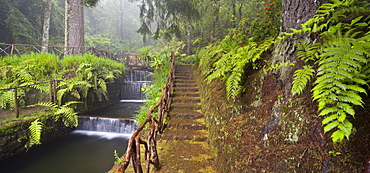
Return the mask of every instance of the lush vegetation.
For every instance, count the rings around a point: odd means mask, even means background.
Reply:
[[[370,33],[368,29],[370,25],[370,12],[368,3],[345,0],[346,1],[333,1],[333,3],[323,4],[319,9],[314,17],[302,25],[302,29],[285,34],[287,35],[308,33],[309,34],[319,33],[320,40],[316,41],[308,40],[302,40],[298,47],[300,51],[299,56],[306,64],[303,68],[296,71],[292,91],[293,94],[301,94],[310,80],[313,85],[312,92],[313,101],[317,101],[318,105],[319,116],[324,116],[322,123],[325,132],[334,131],[331,135],[333,142],[339,142],[346,138],[348,139],[353,132],[353,127],[348,117],[349,116],[355,117],[355,106],[364,106],[362,98],[368,88],[370,71],[369,65],[370,57]]]
[[[87,8],[85,11],[85,22],[86,26],[85,41],[85,45],[93,47],[107,51],[122,54],[129,52],[136,52],[139,48],[143,47],[143,43],[139,33],[136,32],[140,24],[139,19],[139,15],[140,11],[137,3],[130,2],[127,0],[99,0],[98,5],[94,8]]]
[[[261,67],[261,55],[266,51],[270,49],[272,44],[274,44],[278,31],[276,27],[280,25],[280,20],[269,20],[266,14],[274,13],[274,16],[278,16],[281,2],[275,2],[271,3],[266,3],[264,7],[258,11],[260,12],[256,19],[242,18],[236,28],[230,29],[228,35],[223,39],[207,46],[199,51],[198,55],[200,58],[200,67],[202,70],[204,75],[208,75],[207,80],[209,82],[216,78],[224,79],[227,93],[227,99],[236,100],[238,95],[245,90],[242,86],[245,74],[247,69],[255,69]],[[257,21],[261,23],[259,25]]]
[[[185,55],[180,54],[179,50],[184,47],[184,44],[180,42],[163,42],[165,43],[158,42],[162,43],[155,47],[149,46],[151,47],[142,48],[139,56],[142,60],[147,62],[150,66],[154,68],[154,72],[152,73],[153,77],[153,83],[146,88],[141,88],[145,93],[146,101],[136,115],[136,119],[140,125],[148,116],[148,111],[154,107],[160,101],[162,94],[162,90],[169,75],[170,70],[171,66],[170,58],[171,56],[171,52],[174,52],[178,60]],[[157,111],[154,111],[155,114],[152,116],[156,116]]]
[[[44,53],[42,54],[32,54],[17,56],[8,56],[0,59],[0,67],[3,69],[0,77],[0,88],[9,88],[29,85],[30,87],[26,87],[18,88],[18,101],[21,107],[30,106],[30,102],[26,105],[26,94],[31,92],[45,94],[40,96],[39,103],[31,103],[49,107],[53,110],[56,119],[61,119],[66,126],[74,127],[78,125],[75,109],[77,108],[76,104],[82,103],[86,103],[87,99],[92,100],[99,100],[108,99],[107,90],[107,83],[115,82],[113,81],[121,76],[125,68],[123,64],[108,59],[96,57],[88,54],[81,56],[68,56],[61,59],[54,55]],[[49,93],[49,85],[30,85],[33,84],[51,80],[59,80],[57,98],[57,103],[50,103],[47,99],[47,93]],[[14,109],[14,98],[13,89],[0,91],[0,101],[1,109]],[[37,120],[30,126],[31,134],[31,145],[39,143],[39,138],[33,138],[40,135],[40,129],[42,124]],[[80,110],[85,109],[80,106]]]
[[[17,0],[3,0],[0,9],[0,32],[2,33],[0,36],[0,43],[6,43],[31,44],[40,45],[42,39],[43,15],[45,7],[44,8],[45,3],[44,1],[36,0],[23,1]],[[50,45],[63,45],[64,25],[64,0],[53,0],[51,19],[50,34]]]
[[[285,37],[291,37],[297,34],[318,34],[318,40],[301,40],[297,46],[299,50],[298,56],[306,64],[294,73],[294,79],[292,89],[292,94],[301,94],[309,83],[313,83],[312,94],[313,100],[318,103],[318,115],[324,117],[322,123],[325,132],[331,132],[331,136],[334,143],[339,142],[346,138],[348,139],[353,132],[353,128],[348,116],[355,117],[355,106],[364,106],[362,97],[366,92],[369,81],[369,38],[370,33],[368,29],[370,24],[369,9],[369,4],[364,1],[355,1],[347,0],[341,1],[333,0],[332,3],[326,3],[321,6],[314,17],[302,25],[300,30],[291,29],[289,33],[285,33]],[[295,62],[271,66],[261,59],[261,55],[266,51],[279,39],[284,39],[284,37],[277,37],[276,26],[280,25],[279,20],[274,20],[266,26],[261,25],[267,22],[256,22],[267,20],[266,13],[275,16],[279,13],[281,7],[279,2],[266,3],[264,8],[258,14],[252,25],[248,25],[248,19],[241,19],[238,28],[230,29],[228,34],[221,40],[209,45],[197,52],[200,58],[200,66],[208,81],[218,78],[224,79],[228,98],[234,101],[238,100],[237,96],[245,90],[242,86],[246,71],[258,68],[263,66],[268,70],[285,66],[294,66]]]

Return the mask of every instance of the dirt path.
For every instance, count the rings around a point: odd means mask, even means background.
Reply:
[[[169,114],[170,119],[168,123],[168,127],[163,134],[160,135],[160,140],[158,140],[159,152],[159,157],[162,165],[162,169],[156,172],[182,172],[186,173],[205,172],[209,173],[214,172],[212,167],[213,165],[213,157],[210,151],[210,148],[207,137],[207,132],[204,118],[202,114],[198,89],[197,85],[194,79],[191,66],[187,65],[177,65],[176,68],[174,94],[171,107]]]

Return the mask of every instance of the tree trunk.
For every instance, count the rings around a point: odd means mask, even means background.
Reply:
[[[83,5],[80,0],[66,0],[66,4],[65,11],[66,9],[65,20],[65,45],[67,50],[66,53],[69,54],[82,54],[84,50],[83,45],[84,47],[84,30]]]
[[[280,33],[288,32],[290,28],[299,29],[301,24],[302,24],[311,18],[315,13],[315,12],[321,4],[319,1],[305,0],[284,0],[283,5],[282,27]],[[302,38],[307,38],[307,35],[296,35],[292,38],[288,37],[284,40],[280,40],[276,45],[273,54],[272,65],[283,63],[297,61],[297,56],[295,47],[298,40]],[[275,75],[278,82],[284,90],[285,99],[289,98],[292,81],[293,67],[291,66],[284,66],[281,68],[279,68],[271,72]]]
[[[275,91],[281,93],[283,97],[280,98],[275,101],[272,108],[272,112],[273,112],[270,116],[270,120],[266,123],[264,128],[260,136],[261,141],[268,140],[267,135],[273,131],[278,125],[281,120],[285,123],[287,117],[283,117],[283,110],[281,110],[281,106],[288,103],[288,101],[291,101],[291,89],[293,78],[294,68],[288,65],[283,64],[297,61],[297,52],[295,48],[296,44],[300,39],[304,38],[309,39],[308,35],[302,34],[304,35],[295,35],[293,38],[287,37],[283,40],[279,40],[274,49],[272,54],[272,58],[271,62],[272,66],[278,64],[282,64],[283,66],[275,69],[271,71],[271,75],[274,76],[276,87],[280,89],[280,91]],[[323,2],[319,2],[308,0],[283,0],[283,7],[282,25],[281,29],[280,34],[281,37],[283,32],[288,32],[290,28],[300,29],[300,24],[302,24],[311,18],[315,13],[318,8]],[[299,124],[301,120],[291,118],[288,123]],[[281,133],[290,133],[289,131]],[[294,111],[292,108],[290,111]],[[302,127],[296,127],[299,128],[304,128]]]
[[[42,46],[42,52],[48,52],[49,35],[50,23],[51,14],[52,6],[52,0],[47,0],[45,8],[44,19],[43,29]]]
[[[187,30],[187,38],[186,42],[187,52],[186,50],[187,55],[191,55],[191,34],[190,30],[191,28],[191,24],[189,23],[186,28]]]

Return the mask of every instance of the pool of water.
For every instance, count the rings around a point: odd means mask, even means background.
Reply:
[[[115,162],[114,151],[116,150],[119,156],[123,155],[127,148],[127,143],[131,135],[131,134],[112,133],[80,130],[75,130],[67,136],[32,148],[25,153],[19,154],[6,160],[0,161],[0,173],[103,173],[109,171]],[[132,118],[135,111],[138,110],[142,103],[118,103],[101,109],[90,112],[89,115],[112,117]]]
[[[102,108],[85,113],[84,115],[99,116],[109,117],[124,118],[132,118],[135,113],[143,104],[144,103],[129,103],[131,102],[125,103],[120,102]]]
[[[115,161],[114,154],[115,149],[120,157],[126,151],[129,135],[99,133],[97,132],[90,134],[83,132],[74,131],[68,136],[36,147],[23,154],[20,154],[8,160],[0,162],[0,172],[9,173],[103,173],[108,171],[113,165]]]

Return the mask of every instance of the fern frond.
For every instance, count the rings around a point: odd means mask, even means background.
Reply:
[[[315,72],[315,71],[312,66],[303,66],[303,69],[296,70],[294,73],[293,78],[294,78],[292,87],[291,92],[294,95],[299,94],[297,95],[301,94],[306,87],[308,82],[313,76]]]
[[[41,144],[41,138],[42,128],[43,124],[38,120],[40,119],[35,119],[37,120],[34,120],[31,124],[28,129],[29,129],[30,134],[29,138],[30,137],[29,141],[26,146],[27,148],[37,144]]]

